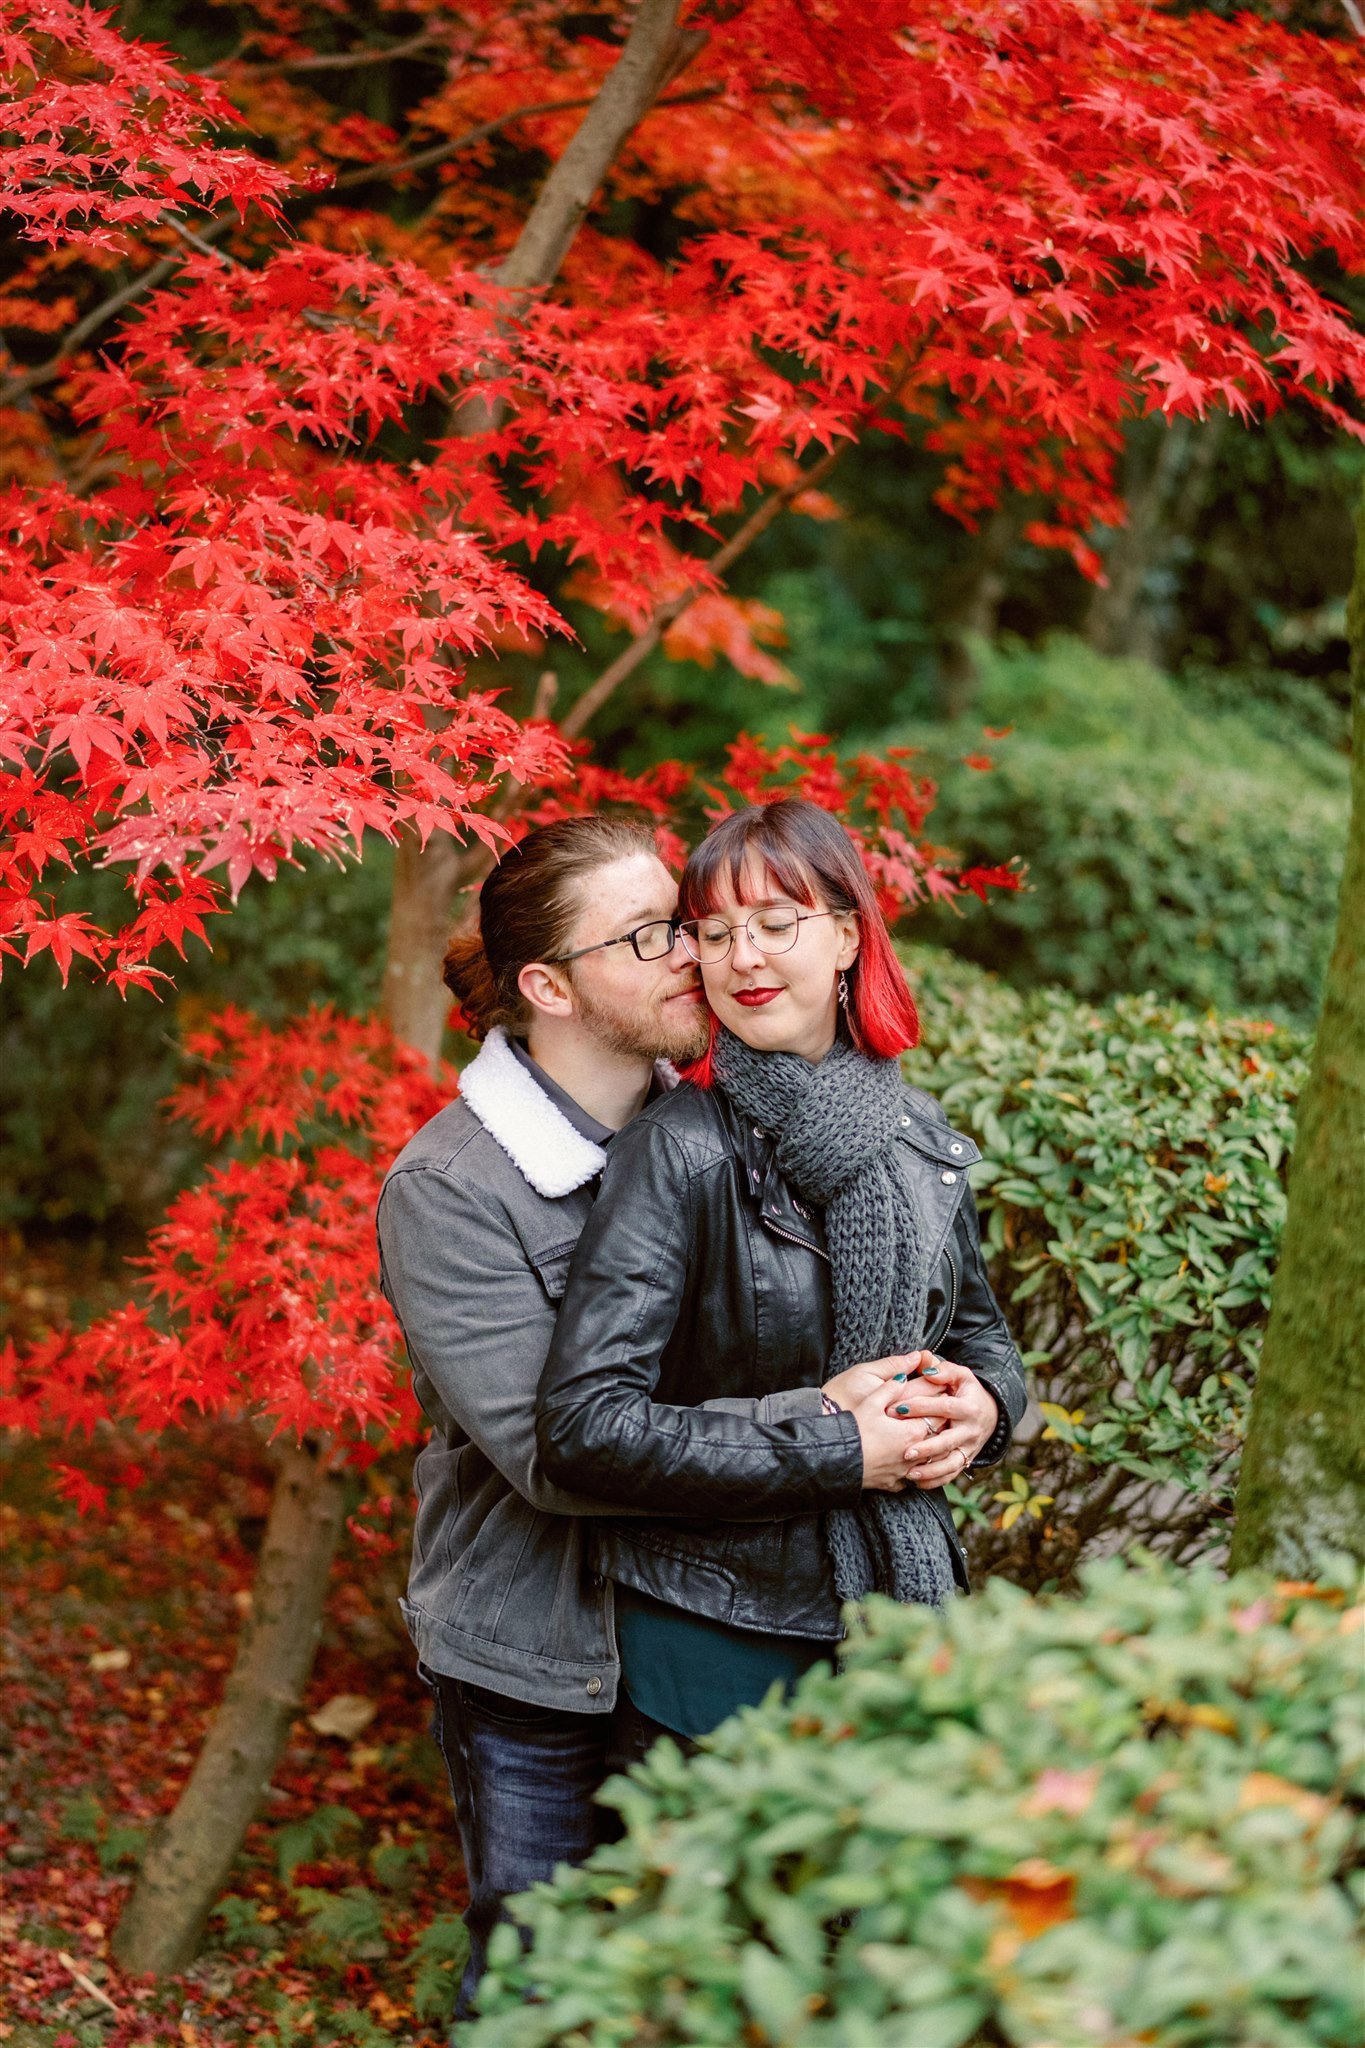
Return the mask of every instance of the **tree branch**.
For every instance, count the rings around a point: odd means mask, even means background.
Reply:
[[[612,694],[658,644],[664,632],[700,592],[701,586],[694,584],[658,608],[647,626],[579,697],[559,728],[569,738],[577,737]],[[797,479],[769,494],[736,532],[707,562],[713,575],[722,575],[797,497],[826,479],[851,443],[839,443]],[[457,852],[447,871],[452,896],[479,883],[494,864],[494,855],[481,843],[472,843]],[[489,812],[502,823],[522,808],[531,792],[508,780]],[[531,717],[544,716],[553,692],[546,693],[552,677],[542,675]]]
[[[208,238],[197,234],[177,218],[168,217],[165,224],[179,237],[199,253],[214,256],[227,267],[241,269],[248,267],[229,252],[216,249]]]
[[[659,644],[665,632],[700,594],[703,586],[694,582],[658,607],[648,624],[576,701],[560,727],[567,737],[578,737],[607,700]],[[824,482],[850,444],[841,442],[829,450],[807,473],[769,494],[735,533],[707,562],[713,576],[722,577],[739,557],[798,496]]]
[[[608,170],[630,134],[663,90],[707,43],[705,31],[678,31],[679,0],[642,0],[619,58],[599,89],[586,116],[549,173],[512,251],[497,270],[498,282],[519,290],[544,286],[553,280]]]
[[[28,371],[16,375],[0,387],[0,407],[12,405],[29,392],[58,377],[65,361],[97,330],[123,308],[154,289],[181,268],[181,257],[165,257],[97,304],[64,337],[55,355]],[[229,215],[209,223],[202,236],[195,236],[172,216],[163,216],[164,224],[202,250],[226,232],[233,223]]]
[[[339,175],[328,190],[335,191],[432,167],[504,128],[517,122],[555,112],[575,110],[593,105],[591,95],[524,105],[483,123],[455,138],[405,157],[365,166]],[[658,107],[696,103],[720,96],[721,85],[715,84],[688,92],[658,99],[653,104]]]
[[[95,332],[122,309],[158,287],[180,268],[179,258],[164,258],[94,307],[64,337],[55,355],[29,370],[15,375],[0,386],[0,407],[8,406],[59,376],[67,359]],[[452,139],[407,157],[362,167],[339,175],[326,191],[340,191],[432,167],[517,121],[594,105],[594,97],[579,97],[528,104],[511,110]],[[184,240],[202,251],[236,223],[230,214],[208,224],[200,237],[169,216],[165,222]],[[700,103],[720,95],[723,87],[715,84],[653,101],[659,107]],[[301,195],[311,202],[328,194]],[[386,54],[395,55],[408,46],[401,44]]]
[[[349,52],[317,54],[268,62],[246,64],[234,69],[237,60],[231,57],[222,59],[207,68],[202,75],[207,77],[257,80],[287,74],[341,71],[363,68],[398,60],[415,54],[440,39],[437,29],[428,26],[402,42],[388,46],[365,46]]]

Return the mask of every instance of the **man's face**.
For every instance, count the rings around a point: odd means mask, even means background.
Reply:
[[[652,1059],[685,1060],[704,1052],[709,1036],[709,1014],[704,1003],[698,970],[678,942],[663,958],[641,962],[629,944],[607,946],[567,965],[563,971],[571,983],[579,1018],[608,1051]],[[596,870],[580,887],[582,907],[563,948],[567,953],[622,937],[642,924],[673,917],[678,889],[663,863],[650,853],[627,856]]]

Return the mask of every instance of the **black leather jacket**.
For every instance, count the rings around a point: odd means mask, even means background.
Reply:
[[[684,1087],[648,1107],[613,1141],[600,1193],[577,1247],[539,1392],[537,1434],[543,1470],[557,1484],[651,1515],[648,1521],[604,1520],[597,1527],[597,1566],[606,1576],[687,1611],[758,1631],[831,1639],[842,1632],[821,1526],[821,1510],[856,1504],[861,1494],[862,1446],[851,1414],[824,1415],[819,1396],[832,1348],[832,1284],[821,1216],[795,1198],[776,1168],[774,1140],[744,1120],[723,1091]],[[970,1367],[998,1400],[1000,1423],[975,1464],[1001,1457],[1027,1401],[1021,1363],[987,1280],[966,1169],[981,1156],[970,1139],[952,1129],[932,1096],[906,1086],[900,1119],[930,1237],[933,1267],[924,1345]],[[967,1585],[965,1565],[948,1505],[940,1490],[929,1494],[948,1530],[959,1583]],[[754,1420],[754,1400],[772,1395],[774,1420]],[[743,1415],[716,1408],[727,1396],[745,1404]]]

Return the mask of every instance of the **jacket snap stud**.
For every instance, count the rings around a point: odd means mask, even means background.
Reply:
[[[945,1170],[941,1175],[941,1180],[943,1184],[951,1186],[955,1184],[958,1177],[956,1173],[952,1171]]]
[[[949,1147],[950,1153],[955,1156],[960,1156],[963,1151],[963,1147],[961,1143],[957,1142],[952,1142]]]
[[[758,1139],[762,1140],[767,1135],[762,1127],[756,1126],[753,1129],[753,1135]]]
[[[602,1689],[602,1681],[598,1678],[593,1678],[586,1682],[586,1690],[589,1696],[594,1697],[598,1696]]]
[[[900,1118],[900,1125],[909,1127],[911,1120],[908,1115],[902,1114]]]

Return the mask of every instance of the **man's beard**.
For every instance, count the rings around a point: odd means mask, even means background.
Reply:
[[[570,971],[579,1017],[607,1052],[652,1060],[684,1061],[699,1057],[706,1049],[710,1033],[710,1013],[703,999],[684,1005],[661,998],[647,1006],[628,1009],[603,1002],[588,991]]]

